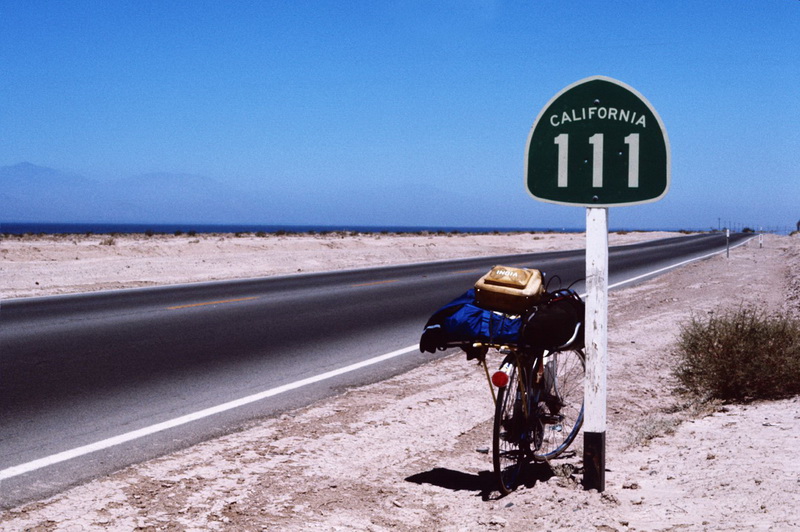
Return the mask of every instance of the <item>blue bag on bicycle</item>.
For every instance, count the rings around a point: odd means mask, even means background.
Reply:
[[[500,312],[484,309],[472,303],[466,303],[443,321],[442,326],[451,340],[499,344],[515,344],[519,342],[523,321],[519,316],[511,316]]]
[[[469,290],[461,296],[439,309],[428,321],[420,341],[420,351],[434,352],[439,349],[460,344],[482,343],[505,344],[516,344],[520,341],[524,319],[518,316],[513,316],[479,307],[475,302],[475,290]]]

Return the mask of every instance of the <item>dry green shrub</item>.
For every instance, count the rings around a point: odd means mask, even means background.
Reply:
[[[648,415],[640,420],[634,427],[632,436],[629,442],[630,446],[646,444],[652,440],[661,436],[673,434],[679,421],[673,417],[654,415]]]
[[[689,391],[701,396],[729,401],[745,401],[755,399],[773,399],[800,394],[800,322],[778,313],[770,314],[757,306],[751,305],[732,310],[712,313],[706,322],[695,317],[683,326],[674,352],[678,358],[675,374],[679,381]]]

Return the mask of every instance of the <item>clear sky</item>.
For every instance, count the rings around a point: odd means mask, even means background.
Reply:
[[[104,180],[157,171],[206,175],[240,189],[281,197],[286,222],[509,227],[582,227],[584,209],[538,203],[525,192],[523,175],[526,138],[539,110],[562,88],[588,76],[605,75],[634,87],[654,105],[666,127],[672,149],[672,188],[664,200],[647,206],[612,208],[610,226],[634,228],[708,228],[729,222],[752,226],[794,226],[800,213],[800,0],[574,1],[538,0],[344,1],[0,1],[0,166],[26,161]]]

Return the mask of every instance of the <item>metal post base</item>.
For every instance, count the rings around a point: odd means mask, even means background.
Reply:
[[[584,432],[584,474],[583,485],[586,490],[595,489],[599,492],[603,492],[605,488],[605,432]]]

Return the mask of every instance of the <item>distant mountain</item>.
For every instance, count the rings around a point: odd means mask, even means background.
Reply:
[[[136,176],[114,181],[99,181],[26,162],[10,166],[0,167],[0,221],[39,222],[198,223],[275,223],[275,207],[268,198],[260,198],[235,189],[208,177],[184,174],[154,173]]]
[[[72,173],[26,163],[0,167],[0,222],[59,223],[199,224],[319,225],[473,226],[479,223],[481,213],[494,211],[508,214],[523,212],[530,203],[524,196],[480,195],[469,189],[440,189],[436,183],[385,180],[378,176],[368,182],[328,179],[322,175],[311,187],[285,180],[271,184],[271,192],[241,191],[212,178],[192,174],[151,173],[114,180],[96,180]],[[503,226],[515,224],[511,218]]]
[[[76,174],[72,174],[49,168],[35,165],[27,162],[23,162],[12,166],[0,167],[0,183],[4,189],[9,188],[42,187],[42,188],[91,186],[94,182],[84,177]]]
[[[85,177],[27,163],[21,163],[13,166],[0,167],[0,218],[6,221],[74,221],[83,213],[97,210],[92,201],[97,184]]]

